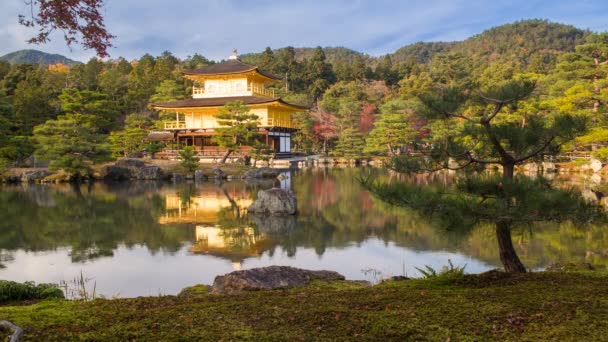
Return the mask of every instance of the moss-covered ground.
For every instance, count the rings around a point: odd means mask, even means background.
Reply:
[[[605,273],[593,272],[582,273],[546,272],[517,275],[492,272],[480,275],[470,275],[454,280],[415,280],[385,283],[370,288],[346,282],[315,283],[305,288],[252,292],[235,295],[212,295],[203,290],[190,291],[185,295],[106,300],[100,299],[88,302],[49,300],[26,306],[0,306],[0,318],[9,319],[25,329],[25,340],[47,341],[88,340],[126,341],[191,340],[249,340],[253,341],[276,340],[422,340],[441,341],[516,340],[593,341],[608,340],[608,277]]]

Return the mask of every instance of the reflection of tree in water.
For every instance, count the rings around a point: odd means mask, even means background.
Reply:
[[[179,250],[185,242],[196,242],[197,235],[217,238],[214,246],[201,240],[193,246],[193,252],[211,254],[234,261],[267,254],[271,256],[279,249],[289,256],[296,255],[297,248],[313,248],[320,256],[329,248],[344,248],[373,238],[413,250],[460,252],[493,265],[500,265],[492,226],[479,225],[469,236],[455,232],[443,232],[426,219],[407,209],[394,207],[376,199],[363,190],[355,178],[361,175],[361,169],[346,169],[340,170],[311,169],[299,171],[291,180],[297,199],[300,213],[297,217],[245,216],[246,208],[260,190],[273,186],[273,182],[237,182],[170,185],[152,182],[136,182],[113,185],[97,184],[80,188],[79,198],[69,186],[24,185],[0,190],[0,205],[3,216],[0,222],[0,264],[10,263],[11,251],[22,249],[28,251],[42,251],[68,247],[73,261],[77,262],[111,255],[118,246],[144,245],[153,253],[160,251],[173,252]],[[557,261],[587,261],[608,266],[608,233],[600,226],[577,227],[567,224],[539,224],[533,231],[515,230],[513,235],[515,247],[525,264],[535,268]],[[410,181],[420,184],[449,182],[449,175],[436,178],[416,177]],[[402,181],[401,177],[377,169],[365,170],[384,180]]]
[[[133,197],[119,197],[100,186],[95,188],[79,188],[76,192],[68,186],[56,188],[28,185],[21,188],[4,189],[0,193],[0,205],[3,209],[3,219],[0,223],[0,248],[6,250],[46,251],[69,246],[72,260],[76,262],[112,255],[120,243],[130,247],[137,245],[144,245],[153,253],[160,251],[175,252],[181,247],[182,241],[189,240],[189,235],[183,231],[163,228],[158,222],[158,216],[162,215],[164,202],[156,193]],[[40,202],[40,193],[45,193],[45,201]]]

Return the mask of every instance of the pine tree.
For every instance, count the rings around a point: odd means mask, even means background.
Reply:
[[[257,115],[250,113],[250,107],[246,106],[242,101],[233,101],[225,104],[216,116],[219,127],[215,129],[216,134],[212,139],[221,147],[226,148],[226,152],[219,163],[224,164],[231,153],[239,150],[241,146],[253,146],[259,136],[257,129],[259,123]]]
[[[340,156],[348,158],[358,158],[363,156],[363,152],[365,145],[365,140],[363,136],[359,130],[355,128],[348,128],[340,132],[339,138],[334,149],[330,154],[334,156]]]
[[[183,149],[179,151],[180,165],[188,171],[193,172],[198,168],[199,164],[200,158],[196,156],[196,154],[192,146],[187,146],[183,148]]]
[[[65,114],[54,120],[49,120],[43,124],[38,126],[34,130],[34,138],[37,144],[35,153],[38,158],[50,162],[49,169],[62,169],[77,180],[91,173],[91,165],[97,162],[108,160],[109,154],[109,148],[106,136],[99,133],[99,129],[95,124],[96,119],[93,115],[75,114]]]
[[[143,140],[148,135],[148,131],[151,126],[151,121],[146,115],[134,113],[127,116],[124,129],[119,131],[114,131],[110,133],[109,138],[112,154],[115,157],[131,157],[143,152],[150,145]]]
[[[381,107],[381,112],[378,119],[374,122],[374,127],[366,139],[366,146],[364,151],[368,153],[387,153],[391,155],[395,155],[395,151],[412,143],[419,132],[413,129],[405,113],[406,108],[403,102],[398,100],[387,103]]]

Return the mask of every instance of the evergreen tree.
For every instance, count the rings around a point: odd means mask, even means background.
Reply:
[[[184,168],[191,173],[195,171],[199,166],[200,158],[196,156],[196,152],[192,146],[187,146],[183,148],[183,149],[179,151],[180,165]]]
[[[78,114],[66,114],[37,126],[34,130],[34,138],[37,144],[35,153],[38,158],[50,162],[50,169],[56,170],[61,169],[68,173],[77,180],[91,173],[91,165],[97,162],[108,160],[109,152],[106,136],[99,133],[99,128],[95,125],[96,117],[92,115]]]
[[[212,139],[221,147],[226,148],[226,152],[219,163],[224,164],[232,152],[239,150],[241,146],[253,146],[259,136],[256,128],[259,124],[258,117],[254,114],[250,113],[250,107],[246,106],[242,101],[227,102],[216,116],[219,127],[215,129],[216,134]]]
[[[270,47],[267,47],[261,55],[258,67],[262,69],[271,72],[275,72],[276,62],[274,54],[274,53]]]
[[[108,95],[97,91],[81,90],[70,88],[65,88],[59,98],[62,110],[67,113],[76,113],[90,115],[96,119],[95,125],[104,133],[108,133],[116,126],[119,112],[115,106],[115,103],[110,100]]]
[[[395,100],[384,104],[381,108],[381,112],[378,119],[374,122],[374,127],[365,140],[366,144],[364,151],[368,153],[387,153],[390,155],[395,155],[395,152],[406,146],[414,141],[418,134],[417,130],[413,129],[406,115],[405,103],[399,100]]]
[[[127,116],[125,120],[125,126],[123,130],[110,132],[109,139],[112,155],[115,157],[131,157],[141,153],[149,147],[149,144],[144,140],[152,124],[148,116],[141,114],[134,113]]]
[[[306,64],[306,78],[308,85],[308,92],[311,98],[315,101],[322,95],[329,86],[335,82],[335,75],[330,64],[326,62],[326,57],[322,47],[318,47],[314,50],[313,57]]]
[[[14,95],[12,99],[15,112],[15,117],[18,123],[19,131],[26,135],[30,135],[32,131],[33,127],[55,117],[57,112],[50,103],[52,99],[52,95],[51,91],[43,86],[44,71],[40,69],[28,72],[26,79],[19,82],[14,91]]]
[[[348,158],[358,158],[363,156],[363,152],[365,145],[365,140],[363,136],[359,130],[355,128],[346,128],[340,132],[338,140],[334,149],[330,154],[334,156],[340,156]]]

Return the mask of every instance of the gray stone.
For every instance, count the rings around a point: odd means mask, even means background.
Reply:
[[[131,170],[127,168],[121,167],[115,165],[111,165],[106,167],[104,171],[103,178],[104,180],[113,181],[120,181],[129,180],[132,176]]]
[[[257,168],[248,170],[245,174],[245,178],[275,178],[280,174],[279,170],[267,167],[260,167],[262,168]]]
[[[162,169],[158,166],[144,166],[135,170],[134,175],[136,179],[141,180],[158,180],[162,178],[163,177],[163,173]]]
[[[50,174],[47,170],[35,170],[31,171],[27,171],[22,173],[21,177],[21,181],[31,183],[42,180],[44,178]]]
[[[194,173],[194,177],[195,181],[202,181],[206,178],[202,170],[196,170]]]
[[[315,280],[330,281],[334,281],[345,280],[344,276],[336,272],[330,271],[314,271],[301,269],[285,266],[270,266],[266,267],[232,272],[222,276],[217,276],[214,281],[212,288],[212,293],[235,293],[243,291],[266,290],[303,286]]]
[[[20,341],[21,337],[22,337],[24,332],[23,329],[17,326],[11,322],[6,320],[0,320],[0,327],[2,327],[6,329],[11,331],[11,334],[5,338],[3,335],[1,339],[10,342],[16,342]]]
[[[181,174],[177,173],[173,173],[172,176],[172,180],[175,182],[180,182],[184,180],[184,176]]]
[[[222,179],[226,178],[226,174],[225,173],[221,168],[217,167],[216,167],[212,169],[212,173],[213,173],[215,179]]]
[[[135,168],[140,168],[145,166],[145,164],[142,160],[138,159],[130,158],[124,158],[116,161],[114,165],[119,167],[130,168],[128,169]]]
[[[258,192],[256,201],[249,206],[248,211],[249,213],[278,215],[293,215],[297,213],[297,201],[295,195],[290,191],[278,188],[275,188],[267,190],[261,190]]]
[[[15,175],[10,175],[6,177],[5,180],[6,183],[10,183],[12,184],[19,183],[21,180],[21,178]]]

